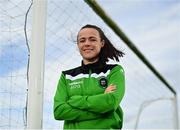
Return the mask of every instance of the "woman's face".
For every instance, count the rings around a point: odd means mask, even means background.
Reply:
[[[85,28],[79,31],[77,39],[79,51],[81,55],[83,58],[84,63],[94,62],[98,60],[98,56],[102,47],[104,46],[104,42],[101,39],[99,33],[96,29],[92,28]]]

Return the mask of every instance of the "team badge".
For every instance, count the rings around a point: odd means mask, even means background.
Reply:
[[[108,82],[106,77],[102,77],[99,79],[99,83],[101,87],[106,88],[107,88]]]

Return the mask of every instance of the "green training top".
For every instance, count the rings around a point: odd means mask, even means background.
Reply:
[[[55,96],[54,97],[54,116],[56,120],[65,120],[64,125],[64,129],[118,129],[122,128],[123,120],[123,113],[121,108],[119,105],[124,95],[125,91],[125,79],[124,72],[123,68],[119,65],[113,65],[102,63],[99,61],[92,64],[85,65],[83,64],[79,67],[67,71],[63,71],[59,80]],[[104,93],[105,89],[111,84],[116,85],[116,90],[112,92],[108,93]]]

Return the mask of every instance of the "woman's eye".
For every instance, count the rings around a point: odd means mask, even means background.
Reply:
[[[96,39],[89,39],[92,41],[96,41]]]
[[[86,41],[85,40],[81,40],[78,42],[82,43]]]

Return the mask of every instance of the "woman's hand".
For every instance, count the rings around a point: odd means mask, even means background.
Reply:
[[[112,92],[116,90],[116,85],[111,84],[111,85],[106,88],[104,93],[108,93]]]

